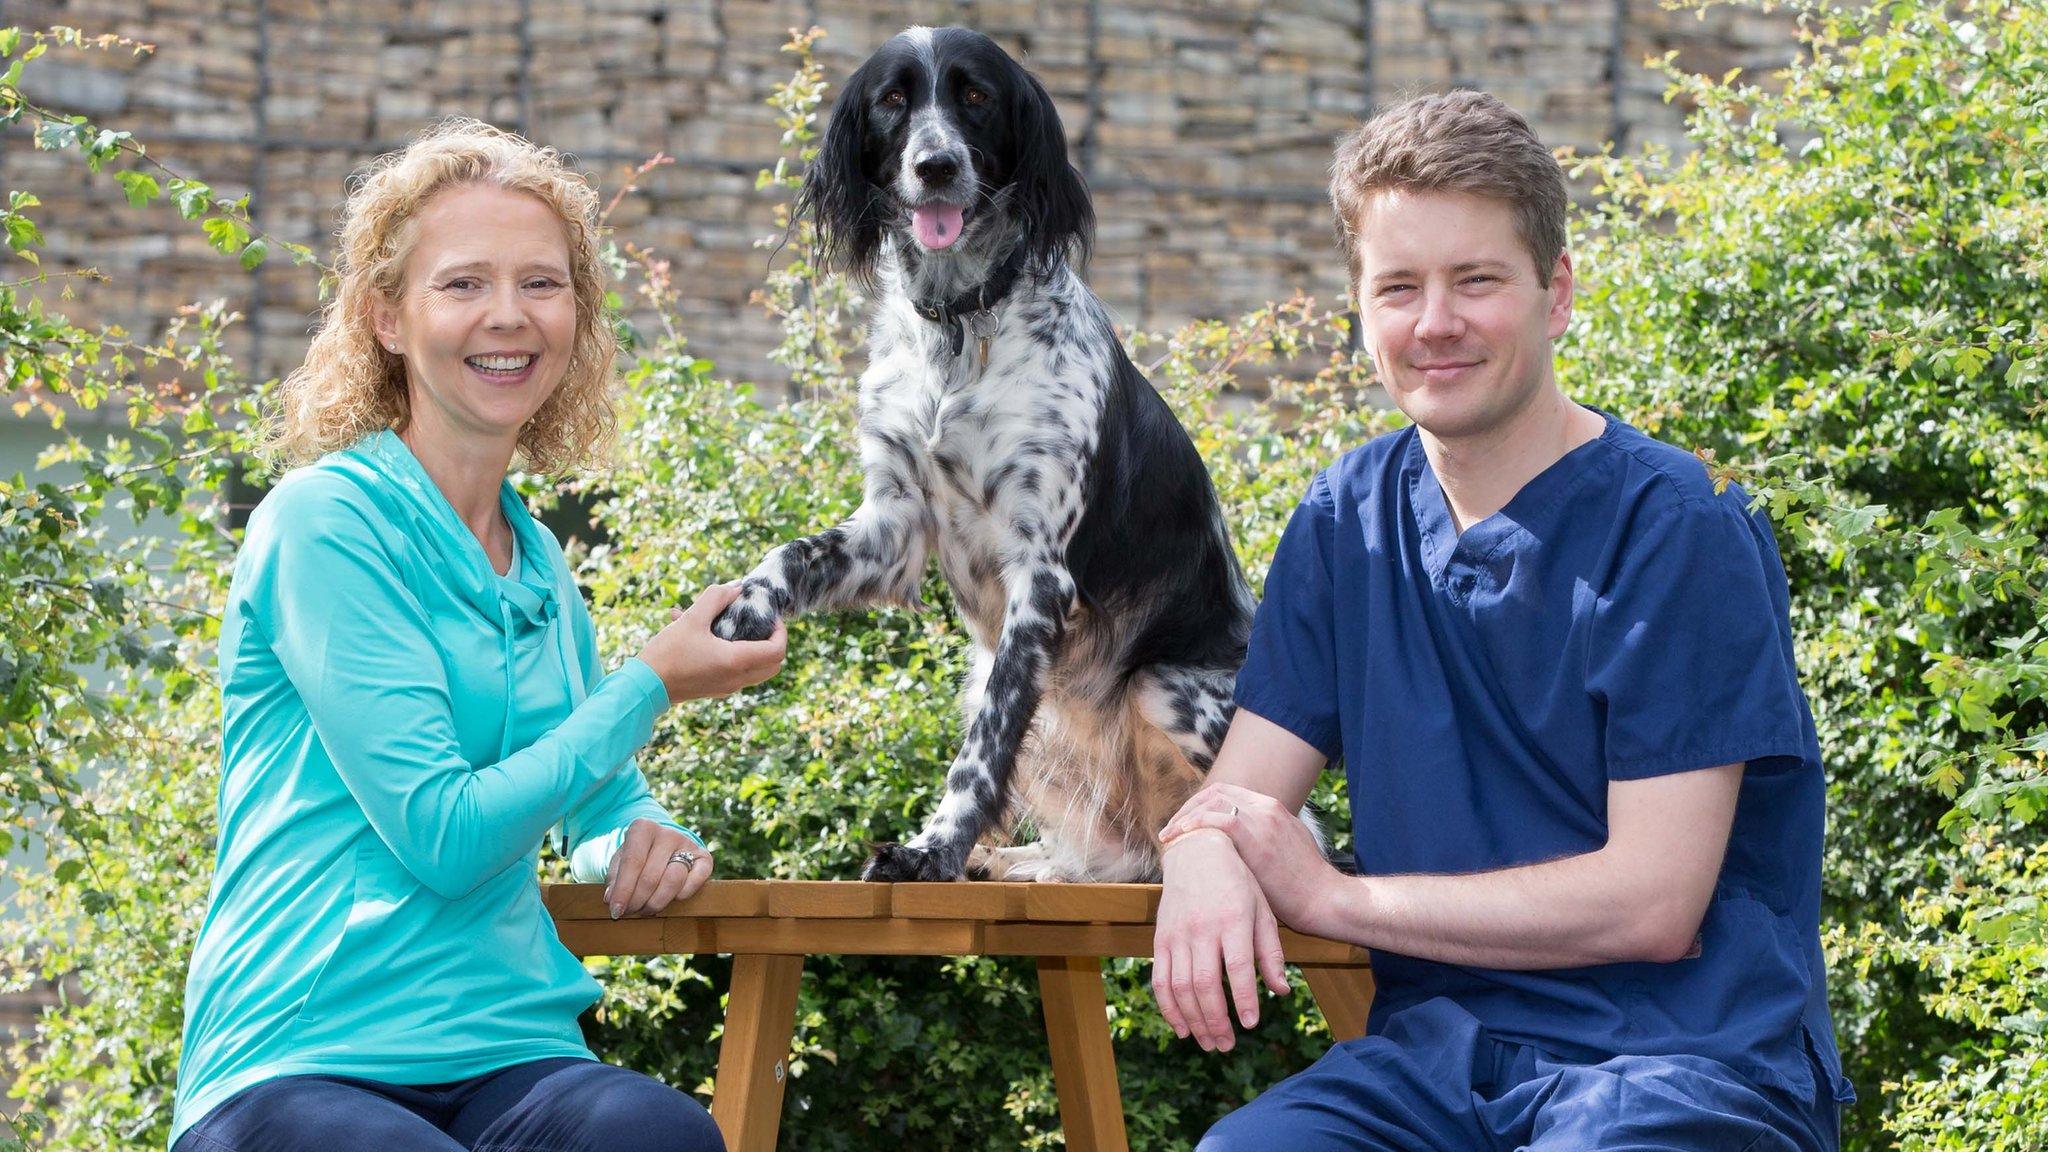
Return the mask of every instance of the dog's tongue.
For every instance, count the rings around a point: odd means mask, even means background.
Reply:
[[[963,208],[958,205],[936,202],[915,208],[913,212],[913,228],[918,242],[929,249],[943,249],[954,243],[959,237],[963,223]]]

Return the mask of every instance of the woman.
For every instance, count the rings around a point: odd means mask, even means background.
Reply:
[[[576,1018],[600,990],[557,940],[535,880],[539,842],[552,829],[580,881],[604,879],[613,916],[647,914],[697,890],[712,873],[712,856],[655,802],[632,759],[666,705],[758,683],[781,665],[783,636],[751,644],[718,641],[707,628],[735,591],[714,586],[609,676],[600,673],[590,620],[554,538],[530,518],[505,477],[516,456],[529,470],[560,472],[601,451],[612,430],[612,335],[603,315],[593,190],[551,152],[474,121],[452,121],[378,163],[345,205],[335,295],[303,366],[283,384],[268,447],[280,464],[299,464],[255,510],[235,571],[220,640],[224,756],[218,868],[188,980],[185,1044],[171,1138],[177,1152],[331,1149],[692,1150],[721,1148],[717,1131],[696,1101],[644,1076],[597,1062],[581,1041]]]

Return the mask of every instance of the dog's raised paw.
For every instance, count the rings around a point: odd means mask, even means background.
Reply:
[[[748,593],[728,606],[713,623],[712,630],[717,637],[730,641],[757,641],[767,639],[773,632],[777,618],[766,605],[767,596]]]
[[[881,882],[923,881],[953,881],[962,879],[962,862],[935,851],[896,844],[884,844],[877,847],[862,871],[862,880]]]

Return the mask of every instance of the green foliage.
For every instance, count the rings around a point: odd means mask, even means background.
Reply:
[[[38,477],[0,477],[0,852],[32,833],[46,840],[47,868],[25,876],[0,929],[0,987],[17,990],[36,977],[70,974],[84,995],[46,1016],[36,1042],[8,1054],[23,1107],[0,1115],[0,1148],[46,1138],[53,1144],[159,1142],[167,1116],[180,1020],[180,984],[209,870],[218,703],[210,676],[218,600],[232,553],[217,499],[248,446],[240,430],[254,411],[219,342],[232,317],[218,305],[185,309],[151,342],[112,327],[84,328],[47,309],[35,289],[65,288],[67,277],[41,273],[0,284],[0,372],[14,418],[39,416],[61,435],[38,461]],[[28,34],[0,29],[0,126],[30,123],[38,148],[78,151],[92,173],[115,163],[149,166],[165,183],[133,166],[114,174],[138,208],[164,190],[245,263],[262,260],[243,201],[217,200],[206,186],[158,166],[132,138],[35,104],[19,88],[26,65],[54,46],[87,51],[134,44],[63,29]],[[35,195],[15,190],[0,215],[12,252],[39,269]],[[165,532],[137,536],[109,530],[147,520]]]
[[[2048,1054],[2041,1041],[2048,1024],[2048,934],[2042,903],[2048,884],[2048,846],[2002,843],[1982,827],[1970,829],[1952,860],[1953,881],[1935,891],[1917,890],[1904,907],[1905,930],[1865,923],[1851,951],[1864,966],[1877,961],[1911,963],[1936,977],[1926,1001],[1934,1017],[1967,1026],[1968,1031],[1949,1049],[1903,1078],[1883,1084],[1896,1114],[1888,1120],[1901,1148],[2022,1152],[2048,1146]]]
[[[1673,74],[1673,93],[1696,103],[1690,155],[1582,158],[1605,199],[1578,251],[1587,288],[1567,353],[1568,391],[1624,411],[1652,432],[1704,450],[1728,478],[1740,477],[1778,521],[1795,599],[1795,630],[1833,781],[1827,883],[1838,1019],[1864,1099],[1849,1128],[1851,1147],[1879,1147],[1880,1120],[1904,1148],[2041,1148],[2044,984],[2024,933],[1987,937],[1970,926],[2019,918],[2039,927],[2041,810],[2047,806],[2048,622],[2041,594],[2048,585],[2048,444],[2043,441],[2043,251],[2047,251],[2048,9],[2040,0],[1992,1],[1951,7],[1799,5],[1802,59],[1769,86]],[[2000,1119],[1995,1085],[2034,1086],[2005,1099],[2016,1111]],[[1966,1009],[2015,997],[2003,1015]]]

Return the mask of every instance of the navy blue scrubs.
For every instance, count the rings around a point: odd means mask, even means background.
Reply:
[[[1824,784],[1814,726],[1795,667],[1785,577],[1769,527],[1736,486],[1716,494],[1702,462],[1609,416],[1604,431],[1528,482],[1501,511],[1459,533],[1413,427],[1365,443],[1316,478],[1278,547],[1236,692],[1239,705],[1289,730],[1346,768],[1360,871],[1368,874],[1481,872],[1585,853],[1605,844],[1608,784],[1746,762],[1731,838],[1694,957],[1669,964],[1629,963],[1546,971],[1507,971],[1441,963],[1374,950],[1377,990],[1367,1039],[1349,1043],[1221,1124],[1203,1148],[1669,1147],[1676,1148],[1833,1148],[1836,1105],[1852,1098],[1833,1039],[1818,932]],[[1508,1125],[1486,1135],[1429,1121],[1440,1112],[1460,1125]],[[1449,1092],[1447,1111],[1424,1100],[1429,1091]],[[1298,1120],[1300,1140],[1276,1137]]]

